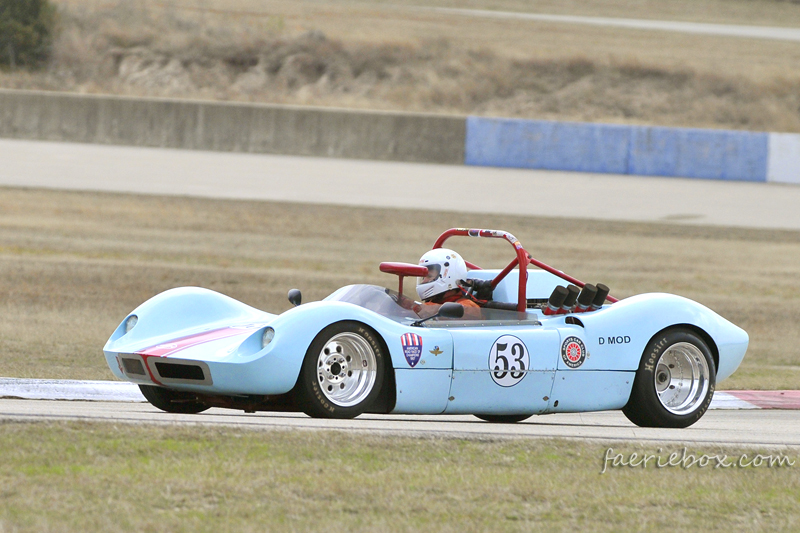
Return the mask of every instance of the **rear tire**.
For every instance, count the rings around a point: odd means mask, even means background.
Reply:
[[[709,407],[715,388],[715,365],[708,346],[699,336],[690,330],[679,328],[659,333],[648,343],[637,371],[629,401],[622,410],[626,417],[635,424],[642,427],[684,428],[696,423]]]
[[[161,410],[171,413],[194,414],[207,410],[209,407],[197,400],[197,395],[189,392],[171,390],[163,387],[147,385],[139,385],[140,390],[149,403]]]
[[[295,390],[298,403],[303,411],[311,417],[324,418],[353,418],[367,411],[380,395],[385,378],[387,356],[377,334],[369,327],[354,321],[342,321],[331,325],[320,332],[311,344],[305,356]]]
[[[525,420],[531,417],[531,414],[525,415],[506,415],[484,414],[475,414],[476,417],[487,422],[494,423],[502,423],[507,424],[520,422]]]

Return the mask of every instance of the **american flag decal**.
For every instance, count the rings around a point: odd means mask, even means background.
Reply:
[[[419,335],[412,333],[406,333],[401,336],[401,342],[404,355],[408,363],[412,368],[416,366],[420,359],[422,351],[422,339]]]

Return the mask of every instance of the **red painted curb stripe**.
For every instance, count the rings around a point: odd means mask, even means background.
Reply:
[[[736,390],[732,391],[724,391],[741,400],[746,401],[764,409],[800,409],[800,390],[789,390],[769,391],[747,390],[745,391]]]

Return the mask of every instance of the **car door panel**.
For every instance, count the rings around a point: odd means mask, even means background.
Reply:
[[[560,338],[558,330],[538,327],[499,328],[477,327],[450,329],[454,342],[453,371],[452,383],[446,413],[471,413],[492,414],[533,413],[546,411],[557,364],[557,357]]]

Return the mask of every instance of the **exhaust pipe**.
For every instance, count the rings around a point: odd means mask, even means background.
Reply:
[[[569,291],[564,286],[557,286],[553,291],[548,300],[547,305],[543,310],[544,315],[554,315],[558,314],[563,304],[569,293]]]
[[[603,305],[609,293],[609,287],[603,284],[596,284],[597,292],[592,302],[591,309],[593,311],[600,309]]]
[[[598,290],[594,285],[586,284],[578,296],[577,305],[574,311],[576,313],[583,313],[592,309],[593,302]]]
[[[580,290],[577,286],[570,284],[567,288],[569,293],[566,298],[560,310],[559,309],[559,314],[567,314],[571,312],[576,303]]]

